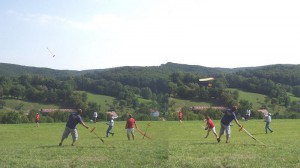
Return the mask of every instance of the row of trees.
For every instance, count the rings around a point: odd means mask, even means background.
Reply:
[[[131,108],[142,118],[147,119],[150,109],[158,110],[163,113],[165,118],[174,119],[173,110],[169,111],[170,107],[169,97],[201,101],[213,101],[216,105],[229,106],[240,104],[240,115],[247,109],[251,109],[251,103],[245,100],[238,101],[238,92],[231,92],[226,88],[238,88],[242,90],[264,94],[268,96],[268,101],[272,104],[284,106],[291,112],[300,113],[300,102],[292,101],[289,97],[288,92],[292,92],[296,95],[300,95],[300,85],[297,74],[291,75],[291,72],[279,66],[277,68],[289,74],[273,73],[270,69],[262,70],[255,70],[239,71],[236,73],[217,74],[213,75],[216,80],[207,82],[199,82],[199,78],[208,77],[202,74],[193,72],[176,72],[170,73],[163,69],[150,67],[145,69],[130,67],[120,69],[122,70],[114,69],[100,72],[94,71],[81,76],[59,77],[54,78],[37,75],[22,75],[18,77],[10,77],[0,76],[0,97],[6,97],[25,100],[35,102],[60,104],[62,108],[80,108],[90,112],[97,111],[101,111],[101,106],[95,103],[87,102],[87,95],[83,92],[76,92],[80,90],[115,97],[115,101],[109,105],[111,109],[126,113],[126,109]],[[198,113],[186,110],[188,115],[195,116],[188,119],[197,118]],[[141,103],[138,98],[139,97],[150,100],[146,103]],[[5,101],[0,101],[0,108],[5,106]],[[280,75],[284,75],[284,81],[280,80]],[[88,113],[87,116],[92,115]]]

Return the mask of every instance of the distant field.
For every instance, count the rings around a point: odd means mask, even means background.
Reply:
[[[108,107],[109,103],[111,105],[113,102],[115,98],[110,96],[100,95],[87,92],[83,91],[77,91],[80,93],[87,93],[88,98],[88,102],[93,102],[98,104],[102,106],[101,107],[103,111],[108,111],[109,109],[109,105]]]
[[[291,99],[291,101],[300,101],[300,98],[293,95],[294,94],[289,93],[288,94]]]
[[[83,93],[83,92],[87,93],[88,98],[88,102],[94,102],[100,105],[101,105],[101,111],[106,111],[110,110],[109,104],[110,105],[112,105],[115,98],[110,96],[100,95],[87,92],[83,91],[79,91],[79,93]],[[151,100],[147,100],[140,97],[138,97],[139,102],[143,103],[147,103],[152,101]]]
[[[213,102],[209,102],[197,101],[189,100],[181,99],[173,98],[169,98],[169,103],[175,103],[172,106],[175,110],[180,108],[181,107],[185,106],[189,107],[196,106],[210,106],[214,103]]]
[[[242,100],[247,100],[253,104],[253,109],[259,109],[264,103],[265,98],[266,96],[262,94],[253,93],[240,90],[236,89],[229,89],[227,90],[233,91],[237,90],[239,93],[239,100],[244,99]],[[169,103],[173,101],[174,103],[173,108],[176,108],[174,109],[184,106],[189,106],[187,107],[196,106],[218,106],[218,104],[214,104],[214,102],[206,101],[196,101],[180,99],[173,98],[169,98]]]
[[[50,167],[48,168],[66,167],[147,167],[151,168],[156,167],[223,167],[241,167],[245,168],[262,167],[270,167],[274,168],[289,167],[300,167],[300,151],[299,138],[300,120],[274,120],[270,123],[274,133],[265,134],[263,120],[252,120],[245,122],[241,121],[245,128],[257,138],[260,142],[255,141],[243,132],[239,132],[238,128],[235,124],[231,127],[232,131],[232,136],[230,144],[226,144],[224,135],[219,144],[211,133],[205,140],[206,131],[200,126],[205,124],[203,121],[185,121],[180,125],[174,121],[137,122],[138,127],[144,131],[147,129],[147,124],[150,123],[147,131],[148,135],[152,137],[152,140],[145,139],[136,131],[136,141],[128,141],[124,127],[126,122],[117,121],[114,128],[115,136],[104,139],[104,144],[93,134],[81,126],[78,126],[79,136],[79,140],[76,146],[71,146],[71,136],[67,139],[62,147],[58,147],[58,143],[65,126],[65,123],[46,124],[42,123],[38,129],[32,124],[0,125],[0,159],[1,167]],[[97,124],[87,123],[90,127],[96,127],[96,132],[99,136],[104,137],[107,128],[106,123],[102,122]],[[214,121],[218,132],[220,126],[219,121]]]
[[[252,103],[252,105],[253,109],[259,109],[264,103],[266,96],[266,95],[256,93],[248,92],[237,89],[227,89],[233,91],[237,90],[239,93],[239,100],[244,99],[242,100],[246,100]]]
[[[25,101],[21,100],[11,99],[1,99],[4,100],[6,103],[3,109],[0,109],[0,113],[2,112],[15,111],[19,111],[28,112],[32,109],[55,108],[59,108],[59,106],[58,105],[50,104],[46,104],[30,102]]]

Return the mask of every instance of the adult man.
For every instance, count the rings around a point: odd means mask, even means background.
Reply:
[[[133,115],[129,114],[129,117],[126,123],[125,128],[126,130],[127,128],[127,137],[129,141],[130,139],[130,135],[132,136],[132,140],[134,140],[135,137],[134,132],[134,127],[137,128],[137,126],[135,122],[135,119],[131,116]]]
[[[96,123],[98,115],[97,112],[94,112],[93,115],[93,122]]]
[[[268,129],[272,134],[273,130],[269,127],[271,120],[271,113],[267,113],[269,114],[265,116],[267,118],[265,119],[266,123],[265,127],[266,135],[268,133]]]
[[[225,130],[226,133],[226,143],[229,143],[229,139],[231,134],[230,128],[230,124],[233,119],[239,127],[242,127],[241,123],[240,125],[236,117],[235,110],[236,112],[237,108],[236,106],[232,107],[231,109],[227,109],[224,113],[224,115],[221,120],[221,126],[219,134],[219,138],[217,138],[217,141],[220,142],[221,138],[221,137],[224,133]]]
[[[246,121],[250,119],[251,111],[252,110],[248,109],[246,110],[245,119]]]
[[[77,113],[71,113],[67,122],[66,125],[65,129],[60,142],[59,145],[60,146],[62,146],[63,141],[67,138],[70,133],[71,133],[73,141],[72,142],[72,146],[74,146],[74,144],[78,139],[78,132],[76,126],[79,123],[83,125],[84,127],[88,129],[89,128],[83,121],[81,116],[82,112],[81,108],[80,110],[79,108]]]

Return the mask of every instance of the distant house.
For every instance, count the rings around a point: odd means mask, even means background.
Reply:
[[[159,113],[160,115],[159,111],[155,110],[150,110],[150,116],[155,117],[159,117]]]
[[[77,109],[40,109],[40,112],[43,113],[59,112],[70,112],[68,113],[76,112],[79,110]]]
[[[226,107],[220,106],[193,106],[192,105],[191,110],[195,111],[199,111],[204,110],[211,109],[226,110]]]

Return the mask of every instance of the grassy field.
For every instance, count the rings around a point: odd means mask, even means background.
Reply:
[[[238,127],[234,124],[231,128],[232,134],[231,142],[227,145],[223,136],[219,144],[211,133],[205,140],[206,131],[200,126],[205,124],[203,121],[184,121],[180,126],[178,122],[164,121],[159,121],[151,122],[150,127],[146,125],[150,122],[144,122],[137,121],[138,127],[145,132],[148,127],[147,133],[152,137],[152,140],[144,139],[136,130],[136,141],[127,141],[126,133],[124,128],[125,122],[119,121],[115,123],[114,132],[114,137],[104,138],[105,143],[102,143],[98,138],[83,127],[78,124],[79,139],[75,146],[71,146],[71,136],[66,140],[61,148],[58,144],[66,123],[54,124],[46,124],[42,123],[38,128],[31,124],[0,125],[0,159],[1,167],[186,167],[252,167],[300,167],[299,120],[272,120],[271,127],[274,131],[273,133],[265,134],[263,120],[251,120],[246,122],[241,122],[249,132],[251,132],[259,141],[255,141],[249,137],[246,133],[238,131]],[[99,136],[104,137],[107,127],[104,122],[94,124],[86,123],[91,127],[96,127],[96,132]],[[214,121],[218,132],[219,128],[219,121]]]
[[[83,91],[77,91],[80,93],[86,93],[87,95],[87,99],[88,97],[87,101],[89,102],[93,102],[96,103],[101,106],[101,110],[104,111],[108,111],[109,109],[109,105],[112,105],[115,98],[114,97],[102,95],[96,94],[91,93]]]
[[[239,93],[239,100],[244,99],[242,100],[246,100],[252,103],[253,107],[253,109],[258,109],[264,104],[265,98],[267,96],[260,94],[254,93],[242,91],[243,90],[233,89],[229,89],[227,90],[233,91],[237,90]],[[169,102],[173,103],[173,106],[171,106],[175,109],[178,109],[179,107],[186,106],[190,107],[193,106],[219,106],[218,104],[214,104],[214,102],[206,101],[195,101],[180,99],[173,98],[169,98]]]
[[[3,109],[0,109],[0,113],[5,112],[13,111],[17,111],[28,112],[33,109],[39,109],[54,108],[56,109],[60,107],[58,105],[50,104],[46,104],[30,102],[25,101],[21,100],[11,99],[3,99],[6,103]]]
[[[239,93],[239,100],[246,100],[252,103],[253,110],[254,109],[258,109],[264,105],[265,103],[264,104],[265,98],[268,96],[261,94],[255,93],[243,91],[238,89],[227,89],[232,91],[238,91]]]

